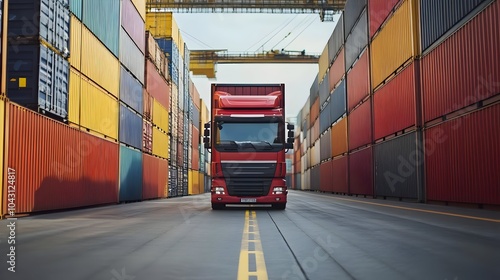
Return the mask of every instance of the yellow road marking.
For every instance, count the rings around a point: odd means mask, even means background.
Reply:
[[[257,277],[258,280],[268,280],[267,270],[266,268],[264,256],[261,243],[259,230],[256,217],[256,212],[252,211],[246,210],[245,215],[245,220],[240,253],[239,259],[238,276],[238,280],[248,280],[252,276]],[[256,271],[250,271],[249,264],[250,255],[255,255]],[[254,244],[254,250],[249,252],[249,246],[250,242]],[[250,239],[250,234],[254,238]]]
[[[335,197],[335,199],[348,201],[366,204],[374,205],[393,208],[407,210],[421,212],[437,214],[456,217],[486,221],[498,223],[500,223],[500,220],[495,219],[485,218],[473,216],[463,215],[445,212],[436,211],[430,210],[419,209],[407,207],[399,206],[389,205],[378,203],[362,201],[350,199],[343,198],[339,198]]]

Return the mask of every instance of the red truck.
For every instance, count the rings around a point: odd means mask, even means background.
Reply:
[[[211,197],[212,209],[216,210],[225,208],[227,204],[242,204],[269,205],[276,209],[285,209],[287,200],[285,151],[293,148],[293,124],[285,124],[285,89],[284,84],[211,84],[211,122],[204,125],[204,145],[211,153],[211,170],[212,178]]]

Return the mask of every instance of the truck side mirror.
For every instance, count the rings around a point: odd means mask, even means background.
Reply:
[[[288,138],[294,138],[294,131],[288,131]]]
[[[206,123],[204,125],[205,130],[206,129],[210,129],[210,122]]]
[[[292,124],[287,124],[287,130],[294,130],[294,125]]]
[[[207,129],[204,130],[204,135],[205,137],[209,137],[210,135],[210,131]]]

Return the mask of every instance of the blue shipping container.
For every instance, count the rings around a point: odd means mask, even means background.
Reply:
[[[332,124],[331,115],[331,108],[332,104],[331,102],[327,102],[326,106],[320,113],[320,124],[319,122],[320,128],[320,133],[322,133],[328,129],[331,125]]]
[[[123,105],[124,104],[120,104],[119,141],[126,144],[136,148],[142,149],[143,127],[142,117]]]
[[[368,44],[368,29],[367,12],[365,11],[361,16],[359,20],[352,30],[352,32],[347,39],[345,43],[345,67],[346,73],[358,58],[362,52]]]
[[[117,57],[119,57],[119,51],[120,21],[120,0],[85,0],[83,3],[83,9],[82,13],[83,17],[83,22],[110,51]]]
[[[140,201],[142,198],[143,167],[143,157],[141,152],[124,146],[120,146],[120,176],[119,199],[120,202],[135,201]]]
[[[179,65],[180,57],[179,49],[175,42],[171,39],[165,38],[160,38],[156,40],[159,46],[164,52],[168,54],[169,68],[170,72],[172,68],[176,68],[179,69]]]
[[[126,70],[123,66],[121,66],[120,79],[120,100],[132,108],[141,115],[143,114],[143,87],[140,82],[133,77],[131,73]]]
[[[7,77],[8,85],[7,94],[10,100],[21,105],[36,111],[41,110],[48,112],[64,119],[67,118],[68,98],[69,62],[43,45],[8,45]]]
[[[119,60],[142,84],[144,84],[145,64],[145,57],[141,50],[137,46],[123,28],[120,28],[120,51]]]
[[[346,95],[345,78],[341,83],[334,91],[330,100],[331,105],[330,106],[330,113],[331,111],[330,119],[332,123],[335,122],[346,113]]]

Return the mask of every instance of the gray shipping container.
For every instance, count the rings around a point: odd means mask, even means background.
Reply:
[[[319,79],[317,74],[315,78],[315,79],[312,84],[310,88],[310,99],[309,97],[310,102],[310,106],[314,105],[313,104],[319,96]]]
[[[344,36],[344,16],[343,11],[330,38],[328,42],[328,47],[329,65],[333,63],[338,53],[341,49],[344,44],[345,41]]]
[[[375,195],[381,196],[416,199],[418,194],[417,183],[417,167],[415,162],[416,148],[416,131],[378,144],[374,146],[375,176]]]
[[[135,148],[140,149],[142,148],[142,138],[143,124],[142,117],[123,105],[124,104],[120,104],[119,134],[119,141]]]
[[[325,104],[326,100],[329,98],[330,94],[329,79],[329,75],[326,75],[321,83],[320,82],[319,89],[320,105],[320,109],[322,109],[328,104]]]
[[[7,70],[7,95],[10,100],[30,109],[37,111],[48,112],[63,119],[67,119],[68,100],[69,62],[46,47],[38,44],[39,45],[9,45],[8,49]]]
[[[117,57],[119,57],[119,46],[120,44],[119,39],[121,26],[120,23],[120,0],[85,0],[83,3],[83,8],[82,12],[83,22],[102,43]]]
[[[345,45],[345,67],[346,73],[358,58],[362,52],[368,44],[368,28],[367,13],[366,11],[361,15],[360,19],[353,29],[352,32],[347,39]]]
[[[39,43],[39,38],[41,38],[51,45],[63,55],[66,57],[69,55],[69,39],[70,17],[70,12],[68,8],[68,1],[54,0],[11,0],[9,3],[9,14],[8,35],[11,39],[12,44],[20,43],[20,40],[25,40],[30,44],[34,44]]]
[[[349,35],[360,15],[367,5],[367,0],[348,0],[346,3],[344,10],[344,40],[345,38],[346,40]]]
[[[326,133],[321,136],[320,145],[320,157],[321,161],[323,161],[329,159],[331,156],[331,130],[328,130]]]
[[[316,167],[311,168],[310,175],[310,189],[313,190],[319,191],[320,189],[320,165],[314,166]]]
[[[123,28],[120,28],[120,53],[119,57],[120,61],[135,77],[138,80],[144,85],[145,62],[145,56],[129,36]]]
[[[346,83],[344,78],[340,84],[334,91],[330,100],[331,105],[330,106],[330,113],[331,111],[330,119],[333,124],[335,122],[346,113]]]
[[[132,108],[137,112],[142,115],[143,113],[143,88],[140,82],[132,76],[132,74],[126,70],[123,66],[121,66],[120,79],[120,95],[119,93],[120,100]]]
[[[301,183],[302,179],[302,175],[301,173],[297,173],[293,176],[295,176],[295,189],[300,190],[302,189],[302,181]]]
[[[320,112],[320,125],[319,123],[320,129],[320,133],[322,133],[325,131],[330,127],[332,123],[331,116],[331,102],[327,102],[327,106]]]

